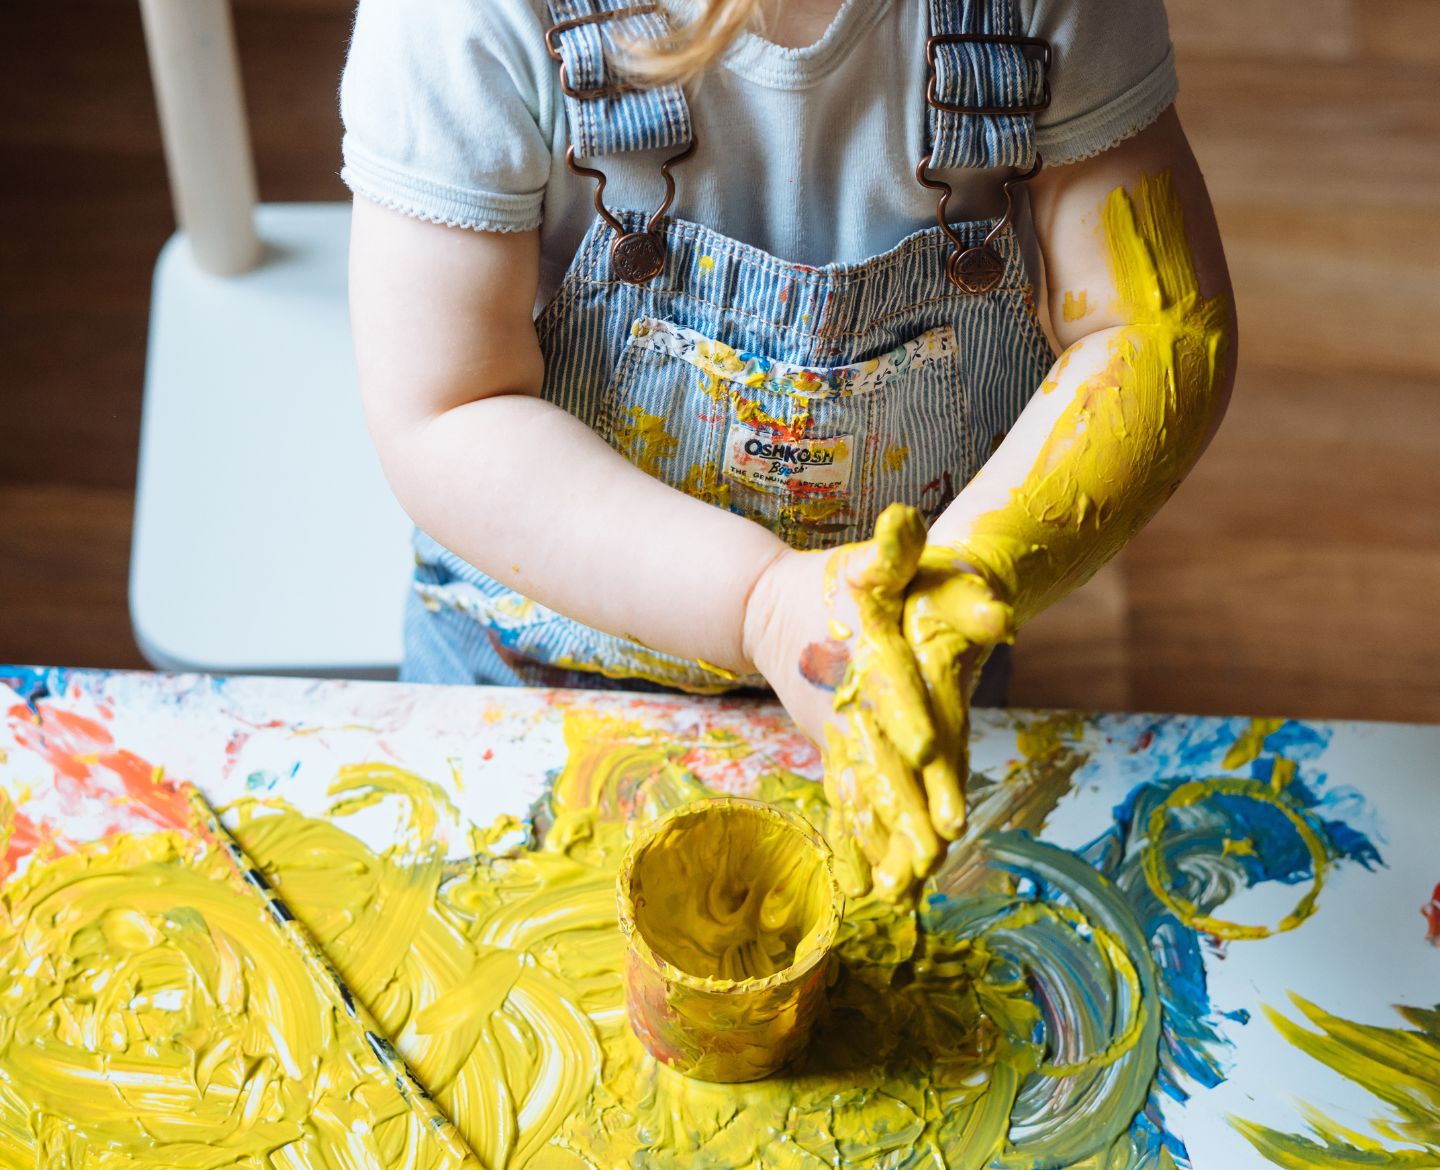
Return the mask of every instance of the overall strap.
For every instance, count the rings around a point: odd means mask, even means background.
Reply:
[[[930,35],[925,46],[928,72],[927,106],[931,169],[1010,167],[1029,170],[1036,160],[1034,115],[1049,106],[1050,92],[1047,77],[1051,49],[1045,41],[1022,36],[1015,10],[1016,0],[929,0]]]
[[[578,157],[594,158],[617,153],[687,147],[692,141],[690,110],[681,86],[673,84],[641,89],[625,83],[616,65],[626,45],[667,39],[672,31],[668,17],[660,3],[644,3],[633,0],[547,0],[552,26],[545,35],[550,55],[561,64],[560,77],[571,146]]]

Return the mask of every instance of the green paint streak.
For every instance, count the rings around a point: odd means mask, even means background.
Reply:
[[[1266,1014],[1278,1031],[1301,1051],[1360,1086],[1390,1108],[1370,1122],[1378,1138],[1354,1132],[1314,1108],[1305,1110],[1312,1137],[1287,1133],[1232,1116],[1231,1123],[1272,1163],[1295,1170],[1343,1170],[1356,1167],[1378,1167],[1387,1170],[1434,1170],[1440,1166],[1440,1008],[1396,1007],[1411,1029],[1360,1024],[1334,1015],[1295,994],[1291,999],[1315,1031],[1269,1008]]]

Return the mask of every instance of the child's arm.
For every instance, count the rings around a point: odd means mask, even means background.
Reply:
[[[1216,431],[1228,402],[1235,370],[1236,327],[1228,269],[1204,181],[1173,109],[1148,131],[1089,162],[1044,173],[1033,194],[1035,220],[1047,267],[1051,314],[1057,339],[1068,348],[995,455],[935,525],[907,604],[907,629],[931,686],[942,738],[958,745],[943,756],[964,762],[964,686],[947,663],[966,654],[953,640],[983,641],[985,634],[967,638],[966,615],[977,585],[1011,609],[1014,629],[1088,579],[1138,532],[1177,488]]]
[[[1065,352],[995,454],[935,524],[922,551],[911,527],[892,563],[898,578],[887,583],[888,594],[904,589],[903,627],[928,687],[927,738],[888,738],[866,706],[881,687],[872,681],[855,697],[840,694],[846,732],[828,731],[827,777],[848,806],[881,888],[895,893],[930,870],[940,854],[937,839],[953,839],[964,826],[963,789],[968,773],[968,699],[975,671],[988,647],[1084,581],[1136,534],[1183,479],[1220,422],[1234,376],[1235,325],[1223,252],[1202,177],[1172,110],[1150,129],[1094,159],[1043,173],[1032,191],[1035,222],[1046,260],[1053,322]],[[796,555],[778,560],[756,589],[762,599],[807,571]],[[853,646],[855,671],[892,669],[862,643]],[[806,709],[805,697],[786,700],[793,712]]]
[[[570,414],[538,398],[543,368],[531,316],[538,278],[538,233],[481,233],[431,226],[357,198],[352,231],[351,294],[355,342],[367,417],[384,469],[402,505],[425,531],[488,574],[567,616],[660,650],[741,673],[759,669],[806,732],[820,741],[824,723],[837,720],[829,691],[809,684],[795,671],[806,647],[825,643],[832,618],[865,638],[886,668],[866,673],[867,705],[887,737],[916,755],[931,738],[923,682],[898,623],[904,585],[914,570],[898,572],[892,563],[904,543],[925,539],[918,519],[839,553],[847,577],[875,585],[861,597],[827,588],[824,553],[789,558],[781,540],[753,522],[685,495],[638,470]],[[801,571],[760,599],[754,589],[765,570],[781,558],[800,561]]]
[[[538,232],[486,233],[429,225],[357,198],[352,232],[351,275],[352,320],[366,415],[383,467],[401,503],[423,530],[488,574],[544,605],[601,630],[632,637],[650,647],[742,673],[752,669],[741,642],[744,608],[758,574],[785,546],[765,528],[672,489],[637,469],[576,418],[539,398],[543,366],[531,315],[540,271]]]

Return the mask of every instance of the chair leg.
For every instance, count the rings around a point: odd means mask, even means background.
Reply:
[[[188,237],[198,266],[211,274],[226,276],[244,272],[259,264],[262,248],[253,223],[257,190],[231,15],[228,0],[140,0],[176,217]]]

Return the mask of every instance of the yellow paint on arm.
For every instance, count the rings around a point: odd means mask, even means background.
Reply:
[[[1067,322],[1074,322],[1082,319],[1090,313],[1087,290],[1080,290],[1078,295],[1068,289],[1064,295],[1062,310],[1063,319]]]
[[[953,545],[928,548],[924,567],[944,572],[972,566],[996,594],[1013,604],[1016,627],[1083,582],[1127,543],[1179,485],[1201,450],[1223,391],[1230,337],[1228,305],[1222,297],[1203,297],[1186,235],[1181,204],[1168,171],[1158,177],[1141,176],[1133,193],[1117,187],[1103,205],[1103,232],[1124,325],[1109,332],[1109,362],[1081,382],[1038,451],[1027,476],[1010,491],[1007,503],[974,519]]]

